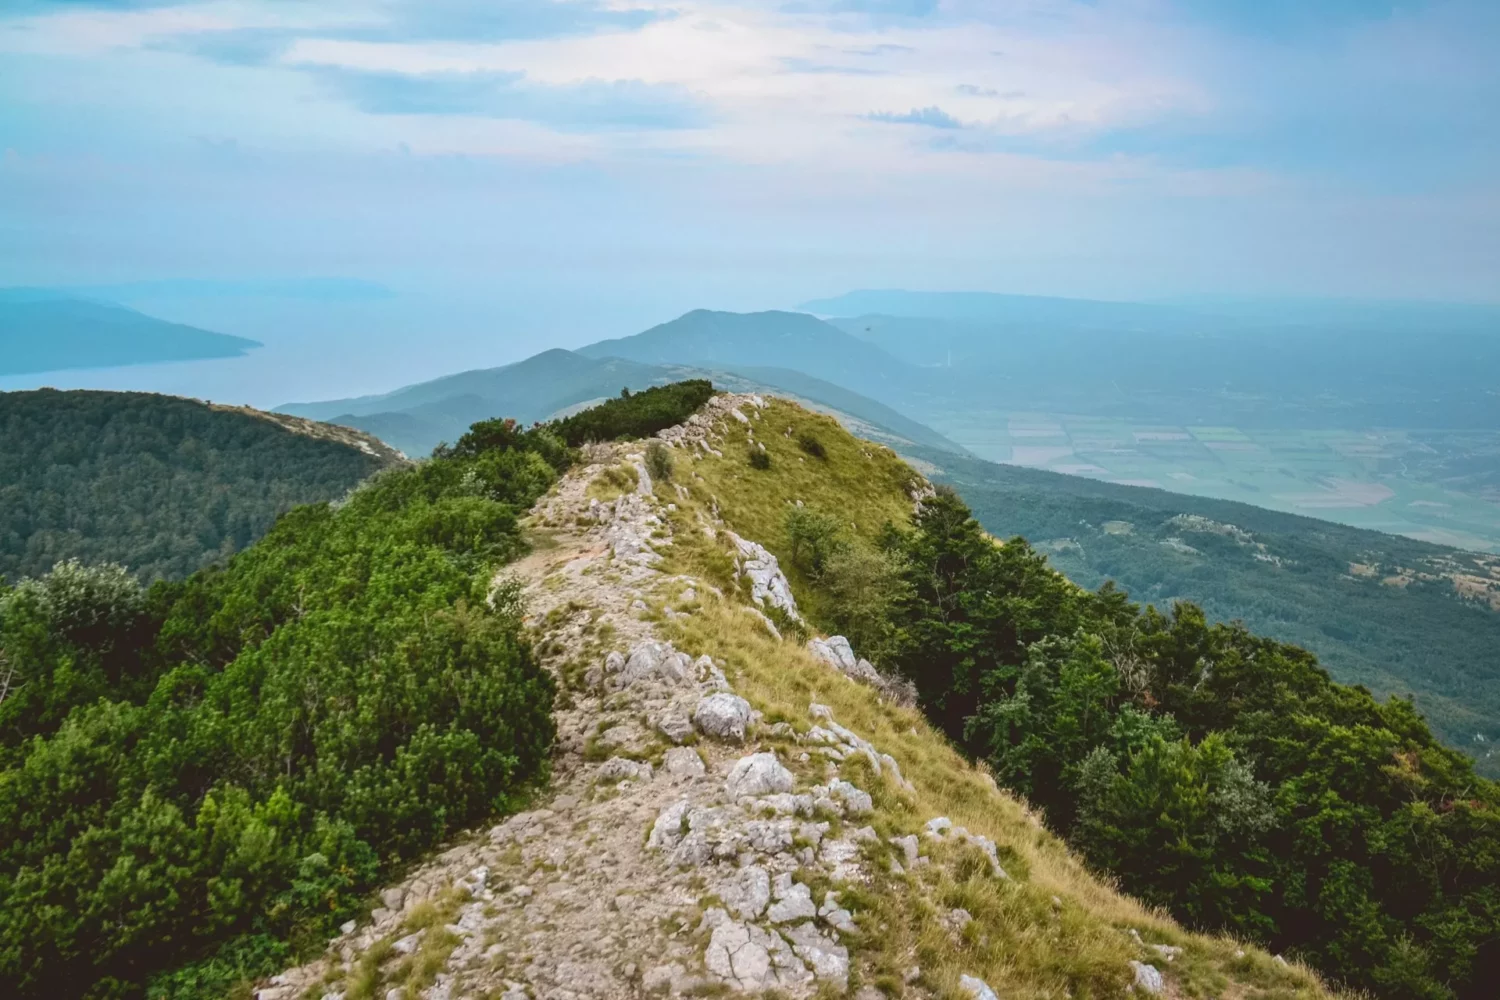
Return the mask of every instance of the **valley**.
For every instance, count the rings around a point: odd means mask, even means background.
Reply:
[[[990,461],[1202,497],[1241,502],[1464,549],[1500,552],[1500,505],[1487,473],[1477,474],[1500,449],[1500,433],[1491,431],[1300,429],[1167,424],[1099,416],[974,408],[934,410],[924,416],[932,427],[977,456]],[[1470,466],[1468,476],[1457,472],[1460,465]]]

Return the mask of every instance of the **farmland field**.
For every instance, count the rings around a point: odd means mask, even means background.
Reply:
[[[1151,424],[1113,418],[1049,413],[970,409],[929,414],[929,425],[983,459],[1131,485],[1157,487],[1191,495],[1237,501],[1473,550],[1500,552],[1500,504],[1485,491],[1454,488],[1454,456],[1494,451],[1500,444],[1500,433],[1404,430],[1300,430]]]

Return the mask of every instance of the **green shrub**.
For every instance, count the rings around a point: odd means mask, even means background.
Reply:
[[[808,455],[820,460],[826,460],[826,451],[820,440],[810,432],[802,432],[797,437],[797,446]]]
[[[801,505],[788,508],[784,521],[784,530],[788,539],[789,550],[793,563],[811,576],[818,577],[822,575],[831,556],[843,546],[841,521],[836,517]]]
[[[427,463],[378,476],[339,505],[298,507],[224,567],[145,594],[117,571],[65,566],[0,598],[0,644],[25,654],[28,684],[47,696],[18,738],[0,740],[0,995],[21,999],[138,996],[147,985],[155,998],[225,996],[237,980],[286,962],[286,947],[320,946],[390,872],[455,832],[515,803],[545,772],[552,736],[553,682],[532,656],[515,588],[490,593],[494,567],[522,550],[515,518],[551,486],[569,451],[550,431],[491,420]]]
[[[684,421],[701,407],[715,392],[709,380],[687,380],[634,393],[627,390],[619,397],[552,423],[548,428],[569,446],[576,447],[591,441],[606,441],[645,437]]]
[[[647,446],[644,457],[646,469],[654,482],[669,482],[673,474],[673,459],[670,448],[661,441],[652,441]]]
[[[754,469],[762,471],[769,470],[771,466],[771,459],[769,453],[762,448],[754,448],[750,451],[749,458],[749,465]]]

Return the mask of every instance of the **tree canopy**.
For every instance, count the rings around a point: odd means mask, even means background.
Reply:
[[[155,394],[41,390],[0,394],[0,578],[38,576],[67,559],[120,563],[147,580],[182,578],[241,549],[265,533],[278,516],[296,505],[337,499],[384,463],[349,444],[300,435],[246,412],[215,408],[197,401]]]

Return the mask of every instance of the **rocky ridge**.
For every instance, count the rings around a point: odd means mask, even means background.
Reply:
[[[864,1000],[882,996],[860,972],[860,943],[867,932],[840,897],[869,883],[875,871],[901,873],[930,864],[945,843],[975,847],[989,861],[983,878],[1009,880],[995,843],[938,815],[918,834],[883,840],[869,822],[875,794],[900,794],[913,788],[895,758],[837,721],[828,707],[810,703],[803,721],[768,724],[710,655],[690,657],[660,635],[659,621],[693,613],[701,595],[725,596],[708,582],[661,568],[673,542],[669,515],[677,506],[657,498],[638,445],[599,446],[532,512],[535,525],[550,526],[550,542],[507,571],[523,586],[542,654],[559,677],[558,736],[551,786],[536,806],[438,855],[384,893],[367,921],[351,922],[318,960],[275,977],[256,992],[257,1000],[462,1000],[550,1000],[775,991],[791,997],[850,992]],[[760,606],[797,614],[790,587],[768,551],[709,518],[698,525],[709,538],[727,534],[751,602],[742,609],[776,632]],[[675,448],[715,455],[714,428],[727,419],[749,424],[761,397],[720,395],[689,421],[658,436]],[[811,640],[809,650],[832,667],[887,694],[900,695],[839,636]],[[620,461],[636,467],[636,490],[608,499],[595,480]],[[1172,992],[1154,965],[1135,963],[1121,975],[1145,993]],[[929,996],[919,966],[905,974],[904,996]],[[966,974],[960,987],[977,998],[996,996],[988,984]],[[957,908],[943,918],[960,935],[970,914]]]

